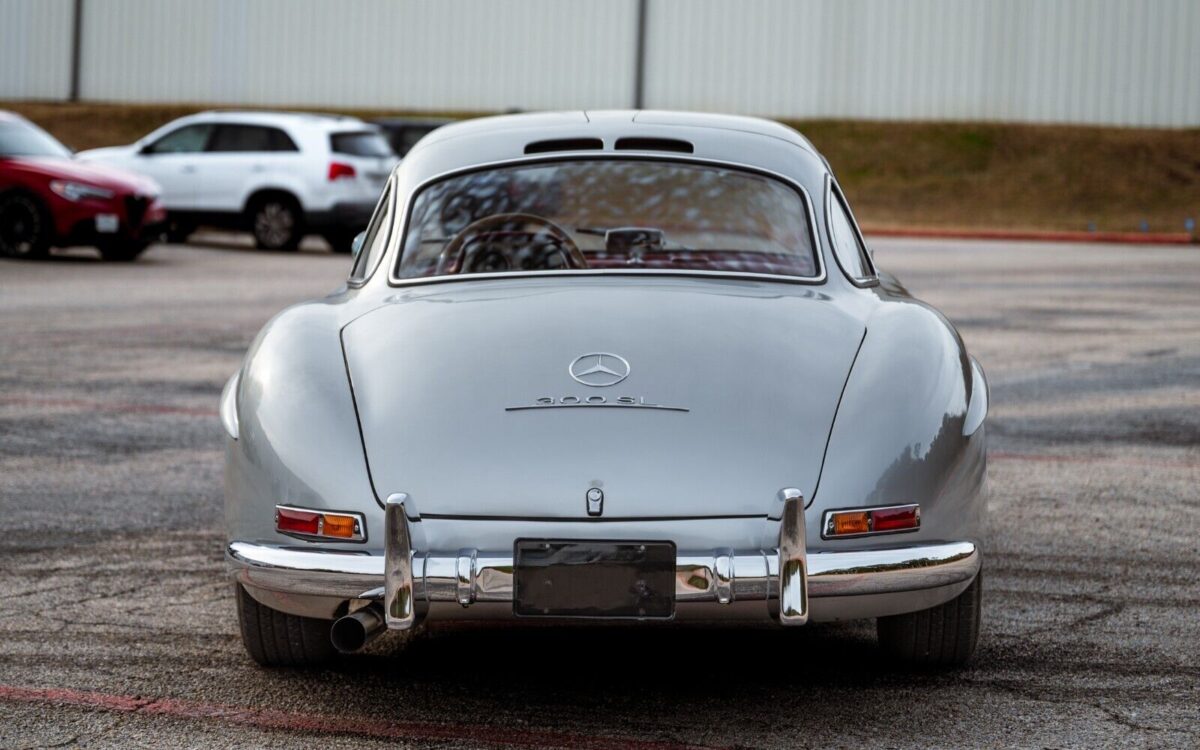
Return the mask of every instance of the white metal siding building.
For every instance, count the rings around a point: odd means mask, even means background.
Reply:
[[[608,0],[14,0],[0,0],[0,98],[67,99],[73,92],[83,100],[483,111],[510,109],[633,107],[727,111],[785,118],[835,118],[993,120],[1155,126],[1200,126],[1200,0]],[[78,58],[73,42],[78,19]]]

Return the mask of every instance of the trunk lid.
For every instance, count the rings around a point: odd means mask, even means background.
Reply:
[[[778,490],[792,485],[811,498],[840,394],[863,334],[863,325],[825,295],[805,286],[677,279],[582,279],[477,281],[406,289],[343,329],[343,341],[371,473],[379,496],[406,491],[422,515],[587,519],[587,491],[595,486],[604,490],[603,519],[766,515]],[[589,399],[605,406],[564,406]],[[614,386],[585,385],[622,377]]]

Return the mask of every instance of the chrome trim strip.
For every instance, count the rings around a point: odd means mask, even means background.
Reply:
[[[391,237],[384,259],[389,262],[388,286],[398,287],[479,279],[569,276],[625,275],[629,274],[680,277],[708,277],[761,280],[810,285],[821,285],[828,279],[817,222],[815,205],[806,187],[794,179],[776,171],[730,161],[692,156],[603,152],[557,152],[539,156],[527,156],[482,163],[437,174],[419,183],[408,191],[397,215],[404,218]],[[809,229],[817,271],[816,275],[806,277],[742,272],[663,269],[612,269],[512,272],[475,274],[456,274],[428,277],[405,278],[397,275],[406,238],[414,198],[431,184],[460,175],[496,168],[561,161],[590,160],[635,160],[685,163],[728,168],[774,178],[799,192],[805,203]]]
[[[796,488],[784,488],[777,493],[783,504],[782,518],[780,522],[779,551],[779,622],[784,625],[804,625],[808,618],[808,600],[806,538],[803,494]]]
[[[635,409],[649,409],[682,412],[689,412],[690,408],[647,404],[598,403],[579,402],[581,403],[568,403],[540,404],[506,407],[505,411],[511,412],[518,411],[572,408],[612,408]]]

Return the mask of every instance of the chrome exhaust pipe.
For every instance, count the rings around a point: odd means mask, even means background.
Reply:
[[[353,653],[363,648],[386,629],[383,611],[378,605],[372,604],[340,618],[333,622],[330,633],[331,642],[335,649],[342,653]]]

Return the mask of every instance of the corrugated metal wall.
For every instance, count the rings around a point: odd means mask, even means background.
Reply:
[[[660,107],[758,112],[785,117],[1006,120],[1183,126],[1200,124],[1200,0],[904,0],[754,0],[737,4],[716,0],[650,0],[646,100]]]
[[[644,104],[648,107],[729,111],[798,118],[968,119],[1176,126],[1200,126],[1200,0],[647,0]],[[637,0],[83,0],[80,89],[83,99],[484,111],[510,108],[628,107],[635,100]],[[0,98],[66,98],[70,85],[72,0],[0,0]]]
[[[87,0],[84,22],[82,91],[87,98],[130,101],[177,101],[476,110],[628,105],[633,87],[634,0],[524,0],[520,2],[389,0]]]
[[[0,98],[18,99],[29,98],[62,99],[70,95],[73,0],[0,0]]]

